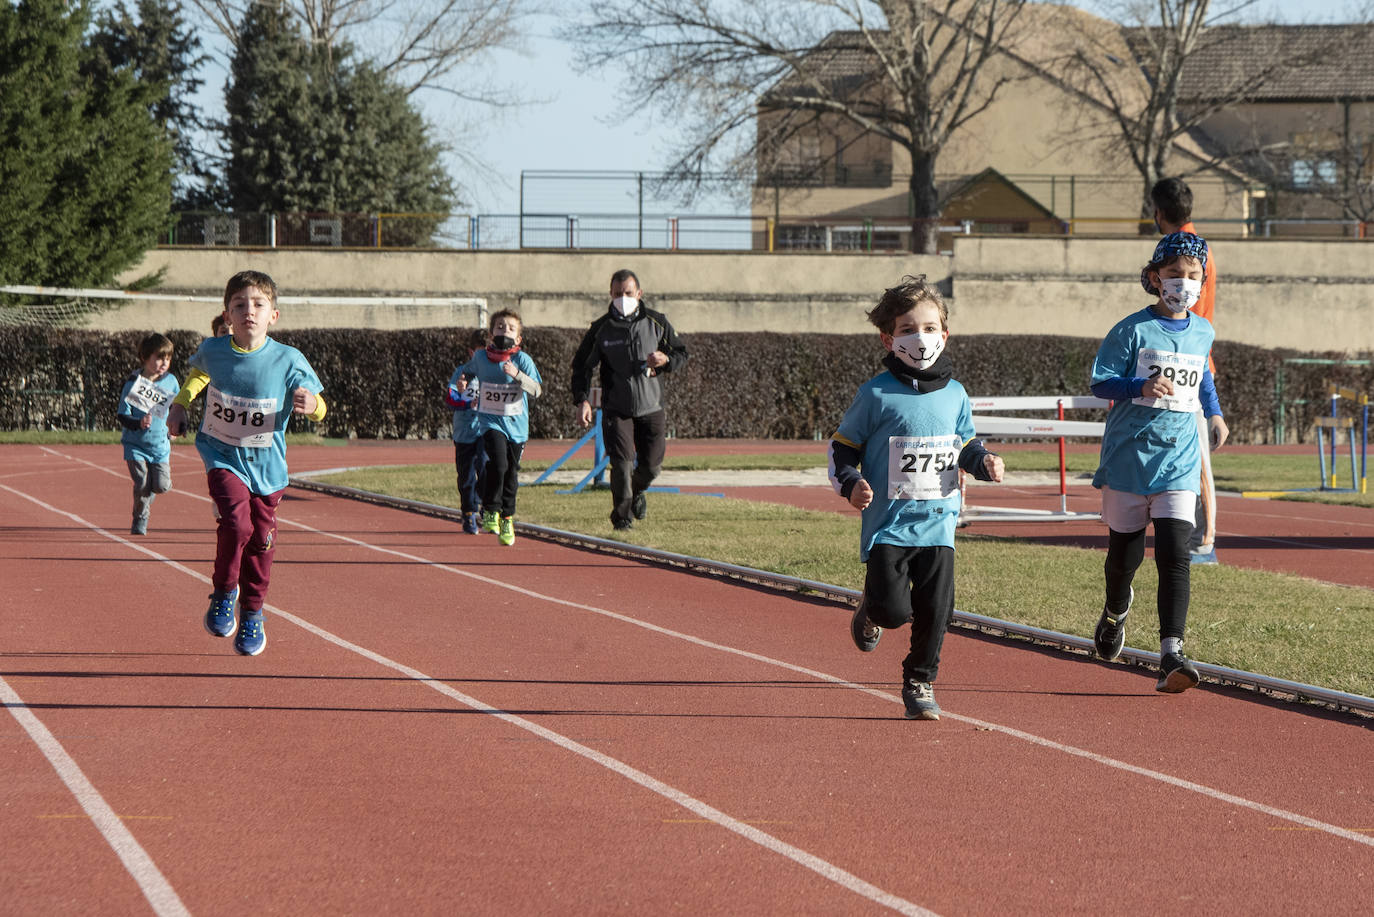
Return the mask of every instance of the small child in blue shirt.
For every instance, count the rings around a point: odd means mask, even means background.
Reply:
[[[1139,279],[1146,292],[1158,297],[1156,303],[1125,318],[1110,330],[1100,346],[1092,368],[1092,394],[1114,401],[1105,424],[1098,469],[1092,483],[1102,491],[1102,519],[1109,527],[1109,548],[1104,566],[1106,598],[1094,635],[1095,649],[1104,660],[1114,660],[1124,648],[1124,626],[1134,595],[1131,582],[1144,557],[1147,526],[1153,521],[1161,661],[1156,690],[1176,694],[1199,684],[1199,672],[1182,651],[1190,594],[1190,553],[1188,544],[1194,525],[1202,462],[1196,413],[1200,408],[1207,422],[1212,451],[1220,449],[1228,437],[1208,359],[1215,335],[1210,321],[1189,311],[1201,293],[1207,272],[1208,250],[1205,240],[1191,233],[1175,232],[1162,237]]]
[[[485,454],[480,436],[478,403],[479,385],[476,376],[462,377],[463,365],[453,372],[446,390],[446,402],[454,411],[452,433],[455,449],[456,476],[465,533],[477,535],[481,521],[481,502],[479,484],[485,465]],[[467,344],[467,358],[470,362],[478,351],[486,349],[487,333],[478,327],[470,333]]]
[[[941,647],[954,607],[954,537],[961,501],[959,475],[961,468],[980,480],[1001,482],[1005,463],[975,436],[970,399],[962,385],[952,378],[952,364],[944,348],[949,337],[947,307],[923,277],[905,277],[900,285],[887,290],[867,317],[880,331],[886,371],[861,386],[830,443],[830,478],[837,492],[862,513],[860,554],[867,567],[864,589],[850,626],[852,640],[862,652],[874,651],[884,629],[912,623],[910,651],[904,660],[902,693],[907,719],[938,720],[941,712],[933,693]]]
[[[455,372],[453,382],[462,390],[474,379],[478,387],[477,428],[486,460],[481,480],[482,526],[483,531],[498,533],[501,545],[513,545],[515,538],[513,523],[521,455],[529,434],[528,402],[542,394],[542,379],[532,359],[519,348],[522,342],[522,319],[514,310],[501,310],[492,315],[489,326],[489,344]]]
[[[204,414],[195,442],[206,469],[208,490],[218,512],[217,539],[210,602],[203,623],[213,637],[234,636],[234,650],[243,655],[259,655],[267,645],[263,611],[277,544],[276,511],[288,483],[285,432],[292,414],[300,414],[318,423],[326,412],[319,378],[301,351],[270,338],[267,331],[279,319],[277,286],[270,276],[258,271],[243,271],[230,278],[223,295],[230,336],[206,338],[192,357],[185,387],[173,403],[168,423],[172,435],[180,435],[185,426],[186,410],[201,391],[207,393]],[[241,612],[236,621],[235,602]]]
[[[174,344],[163,334],[150,334],[141,341],[138,352],[141,368],[131,373],[124,383],[116,416],[123,429],[121,436],[125,461],[133,482],[133,518],[130,532],[134,535],[146,535],[150,508],[155,496],[171,489],[170,464],[170,444],[167,421],[170,403],[180,390],[179,382],[169,371]]]

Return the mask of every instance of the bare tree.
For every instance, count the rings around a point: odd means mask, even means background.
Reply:
[[[1234,23],[1259,0],[1232,0],[1222,3],[1203,0],[1106,0],[1096,5],[1114,21],[1100,28],[1076,29],[1062,69],[1063,80],[1103,106],[1083,108],[1080,115],[1112,149],[1124,152],[1142,179],[1141,218],[1153,216],[1149,190],[1163,176],[1181,172],[1173,156],[1184,137],[1198,140],[1196,169],[1246,165],[1275,151],[1273,143],[1255,135],[1250,143],[1221,145],[1207,143],[1207,122],[1254,99],[1269,85],[1296,70],[1341,54],[1350,37],[1335,30],[1324,40],[1293,43],[1279,30],[1263,31]]]
[[[461,84],[449,78],[461,69],[469,69],[491,50],[518,47],[524,23],[542,9],[542,0],[191,0],[232,48],[248,8],[255,2],[281,2],[300,22],[308,39],[328,52],[350,41],[361,55],[411,94],[421,89],[436,90],[485,105],[506,106],[521,101],[472,71]]]
[[[881,138],[909,154],[913,251],[934,252],[941,203],[935,180],[936,161],[953,132],[986,109],[1011,75],[988,65],[1010,37],[1024,0],[595,0],[586,19],[563,34],[580,48],[579,63],[583,68],[614,67],[624,76],[623,95],[635,111],[656,111],[680,125],[681,143],[670,172],[686,182],[700,182],[714,165],[742,179],[813,181],[834,167],[844,147]],[[814,154],[798,152],[809,144]]]

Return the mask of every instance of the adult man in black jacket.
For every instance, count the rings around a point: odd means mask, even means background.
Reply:
[[[607,313],[594,321],[583,338],[574,357],[571,375],[572,396],[580,425],[589,427],[594,414],[588,399],[593,369],[598,367],[602,396],[602,428],[610,465],[613,506],[610,518],[615,530],[626,530],[646,515],[647,503],[644,492],[661,469],[665,451],[666,420],[661,375],[685,367],[688,353],[666,316],[645,306],[637,275],[627,269],[613,273],[610,284],[611,303]]]

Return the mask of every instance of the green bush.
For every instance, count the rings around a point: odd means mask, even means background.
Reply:
[[[756,438],[814,438],[831,434],[859,385],[880,370],[881,350],[876,335],[704,333],[683,335],[691,357],[685,371],[666,376],[670,430],[677,437]],[[317,429],[326,436],[373,438],[444,438],[450,434],[451,414],[443,399],[447,379],[465,357],[467,329],[433,328],[395,332],[321,329],[282,332],[273,336],[303,351],[321,377],[329,412]],[[116,402],[125,376],[137,366],[136,349],[146,330],[114,333],[0,326],[0,429],[115,429]],[[1301,354],[1222,342],[1215,349],[1222,403],[1235,443],[1271,443],[1277,414],[1276,381],[1283,366],[1286,440],[1311,440],[1313,419],[1330,411],[1325,388],[1330,383],[1374,393],[1374,368],[1281,363],[1287,357],[1338,359],[1340,354]],[[974,396],[1088,395],[1087,381],[1097,339],[1050,336],[955,335],[948,346],[957,377]],[[570,402],[569,366],[583,330],[533,327],[525,332],[524,346],[543,376],[545,394],[531,406],[531,436],[537,439],[580,436]],[[187,360],[203,337],[196,332],[170,332],[176,348],[171,371],[184,380]],[[1102,412],[1077,412],[1074,419],[1100,419]]]

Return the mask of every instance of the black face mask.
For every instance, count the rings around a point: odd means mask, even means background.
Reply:
[[[498,335],[493,337],[492,342],[493,349],[500,351],[504,351],[512,349],[515,345],[515,341],[512,337],[505,335]]]

